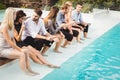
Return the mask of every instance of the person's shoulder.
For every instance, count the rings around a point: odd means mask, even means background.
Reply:
[[[39,21],[40,25],[44,24],[44,22],[42,18],[39,18]]]
[[[0,28],[7,28],[8,26],[9,25],[4,23],[2,24],[1,24]]]
[[[72,13],[76,13],[77,12],[76,9],[72,11]]]
[[[58,15],[62,15],[63,13],[64,12],[60,11],[59,10]]]
[[[32,20],[31,16],[29,19],[28,17],[25,21],[25,24],[27,22],[31,22]]]
[[[43,22],[43,19],[41,18],[39,18],[39,22]]]
[[[7,24],[4,24],[0,25],[0,32],[2,32],[7,29],[8,29],[8,25]]]

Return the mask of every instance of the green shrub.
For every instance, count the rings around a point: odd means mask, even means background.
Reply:
[[[115,4],[111,1],[108,2],[104,2],[104,6],[105,8],[109,8],[113,5]]]
[[[6,8],[5,5],[4,6],[1,2],[0,5],[0,9],[5,9]]]
[[[92,4],[87,3],[86,2],[83,6],[82,12],[87,13],[92,11]]]

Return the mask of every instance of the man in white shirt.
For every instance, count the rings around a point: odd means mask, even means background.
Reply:
[[[22,40],[24,43],[32,46],[38,50],[41,50],[41,53],[42,55],[47,51],[54,41],[52,39],[53,36],[48,33],[45,28],[43,20],[40,18],[42,14],[42,11],[40,9],[36,9],[35,11],[34,9],[33,17],[30,18],[25,21],[25,30],[23,32],[22,36]]]
[[[89,25],[89,23],[84,22],[82,18],[81,12],[82,6],[83,8],[82,3],[78,3],[76,4],[76,8],[73,12],[72,10],[72,17],[71,15],[72,18],[76,23],[84,28],[84,38],[87,38],[88,29]]]

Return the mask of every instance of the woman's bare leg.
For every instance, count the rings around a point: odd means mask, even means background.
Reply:
[[[84,38],[87,38],[87,32],[83,32],[84,36]]]
[[[66,39],[62,47],[65,48],[66,48],[66,46],[71,42],[67,40]]]
[[[41,64],[43,64],[38,58],[35,53],[34,51],[35,49],[33,47],[29,46],[27,47],[22,47],[22,49],[27,49],[27,53],[29,53],[30,58],[36,63]],[[28,51],[28,50],[29,50],[30,51]]]
[[[27,68],[29,71],[30,72],[34,74],[40,74],[38,73],[33,71],[30,66],[29,56],[28,51],[24,53],[26,58],[25,57],[26,61],[26,64]]]
[[[41,54],[39,51],[34,48],[30,46],[29,45],[29,49],[32,50],[32,51],[38,58],[42,63],[43,64],[47,66],[55,68],[59,68],[59,66],[53,65],[51,64],[47,61],[45,59]]]
[[[62,53],[63,52],[59,51],[59,48],[61,44],[62,40],[62,36],[59,34],[56,35],[59,40],[58,43],[57,41],[54,49],[54,51],[58,53]]]
[[[46,46],[45,45],[41,51],[41,54],[44,55],[45,53],[50,47]],[[46,54],[46,56],[47,56],[47,55]]]
[[[43,64],[38,58],[34,52],[32,52],[31,54],[30,52],[30,57],[34,62],[39,64]]]
[[[25,72],[28,73],[32,73],[28,71],[26,63],[27,63],[25,58],[26,58],[24,53],[22,52],[20,52],[16,50],[15,50],[13,51],[12,51],[10,56],[8,57],[11,59],[19,59],[20,63],[19,61],[21,69]]]

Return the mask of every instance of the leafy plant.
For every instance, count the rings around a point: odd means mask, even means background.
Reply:
[[[4,6],[1,2],[0,5],[0,9],[5,9],[6,8],[5,5]]]

